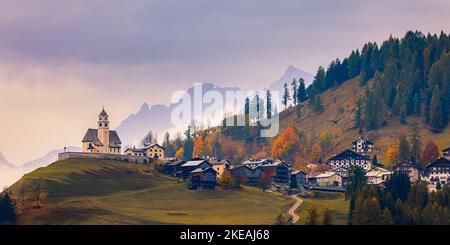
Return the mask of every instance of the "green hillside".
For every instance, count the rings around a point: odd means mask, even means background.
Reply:
[[[274,223],[278,214],[287,211],[292,204],[293,200],[280,194],[263,192],[255,188],[246,187],[241,191],[193,191],[187,189],[186,184],[176,179],[159,174],[153,167],[129,163],[102,160],[84,159],[70,159],[56,162],[45,168],[40,168],[25,176],[12,186],[11,190],[18,201],[18,205],[21,210],[19,217],[18,224],[269,224]],[[33,183],[41,182],[45,188],[46,198],[42,208],[38,209],[31,208],[32,187]],[[20,195],[25,188],[25,201],[22,207]]]

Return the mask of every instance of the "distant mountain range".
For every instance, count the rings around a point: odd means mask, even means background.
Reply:
[[[279,91],[280,93],[284,91],[283,87],[286,82],[290,88],[292,82],[294,78],[295,78],[298,82],[299,78],[303,78],[305,81],[305,87],[308,87],[312,82],[314,78],[315,77],[311,74],[305,71],[299,69],[291,65],[287,69],[283,75],[278,81],[274,81],[269,87],[270,92],[271,91]]]
[[[64,152],[64,151],[63,147],[62,149],[58,149],[50,151],[50,152],[43,156],[37,159],[30,161],[27,162],[21,166],[20,167],[24,169],[26,171],[30,171],[40,167],[44,167],[58,160],[58,154]],[[83,150],[80,147],[70,146],[66,148],[66,151],[71,152],[79,152]]]
[[[171,115],[172,111],[180,102],[168,104],[168,106],[159,104],[151,105],[144,103],[136,114],[132,114],[119,125],[116,130],[120,136],[124,146],[129,145],[138,145],[142,139],[150,130],[154,133],[156,133],[160,136],[170,129],[174,127],[171,121]],[[283,75],[278,81],[274,81],[268,88],[272,91],[283,91],[283,87],[284,83],[288,83],[290,85],[293,79],[304,78],[306,87],[307,86],[312,83],[313,77],[310,73],[299,69],[291,65],[287,69]],[[226,91],[238,91],[241,89],[237,87],[222,87],[215,85],[212,83],[203,83],[202,88],[203,94],[213,90],[217,91],[224,96]],[[191,97],[194,93],[194,87],[190,87],[187,92]],[[255,88],[256,90],[262,88]]]
[[[6,168],[10,168],[14,167],[14,165],[10,163],[9,162],[3,155],[4,154],[0,153],[0,167]]]

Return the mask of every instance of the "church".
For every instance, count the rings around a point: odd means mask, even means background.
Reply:
[[[116,131],[112,130],[109,130],[109,122],[108,115],[103,108],[101,112],[98,116],[98,129],[89,128],[86,133],[82,141],[83,148],[83,152],[98,153],[121,154],[121,141]]]

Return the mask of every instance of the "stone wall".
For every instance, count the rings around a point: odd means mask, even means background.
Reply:
[[[59,153],[58,156],[58,160],[62,160],[72,158],[87,158],[94,159],[113,160],[127,162],[134,163],[138,163],[145,164],[150,163],[150,159],[148,157],[138,156],[123,155],[115,154],[101,153],[79,152],[65,152],[63,153]]]

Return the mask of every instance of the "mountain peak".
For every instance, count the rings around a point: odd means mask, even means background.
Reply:
[[[150,110],[150,107],[148,103],[146,102],[144,102],[141,107],[138,113],[142,113]]]

